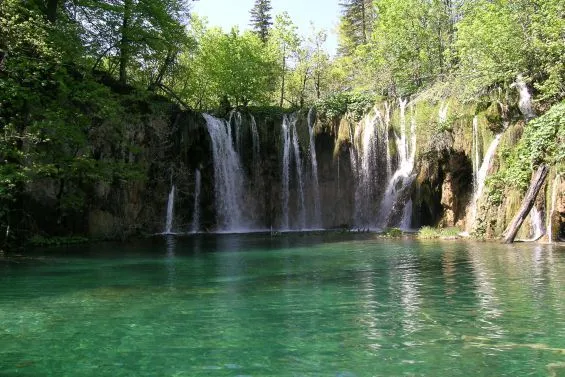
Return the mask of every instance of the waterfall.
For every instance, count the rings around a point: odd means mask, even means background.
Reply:
[[[386,152],[386,167],[387,177],[390,177],[392,174],[392,157],[390,153],[389,142],[389,132],[391,116],[391,110],[389,102],[385,101],[385,108],[384,123],[385,127],[384,132]]]
[[[290,121],[287,115],[284,115],[282,124],[283,148],[282,180],[282,212],[281,229],[285,229],[285,230],[289,228],[289,216],[288,212],[289,198],[289,186],[290,154],[290,131],[289,127]]]
[[[477,173],[476,182],[476,186],[474,189],[473,197],[471,203],[471,208],[469,213],[470,217],[467,226],[468,231],[472,229],[475,225],[476,218],[477,214],[477,208],[478,202],[481,196],[484,189],[485,182],[490,165],[495,153],[503,133],[501,132],[495,136],[489,147],[486,152],[483,160]]]
[[[477,189],[478,179],[479,163],[480,159],[479,152],[479,140],[478,121],[478,117],[475,115],[472,122],[472,139],[473,151],[474,157],[472,161],[473,163],[473,185],[475,190]]]
[[[528,121],[536,117],[536,114],[532,106],[532,98],[528,88],[522,76],[518,75],[516,80],[515,85],[518,89],[519,93],[519,102],[518,106],[527,122]]]
[[[406,204],[404,208],[402,217],[400,225],[400,229],[407,230],[411,229],[411,224],[413,207],[413,203],[411,199],[406,203]]]
[[[164,234],[171,234],[174,216],[174,212],[175,190],[175,185],[173,184],[171,188],[171,190],[168,196],[166,222]]]
[[[259,163],[260,151],[260,140],[257,126],[256,121],[253,115],[250,115],[251,134],[252,138],[253,164],[253,169],[256,169]]]
[[[314,214],[312,224],[315,229],[321,227],[321,214],[320,195],[319,191],[318,168],[316,152],[315,143],[314,127],[315,115],[311,107],[308,113],[308,121],[309,139],[310,145],[309,145],[311,161],[311,173],[312,187],[314,206]],[[339,169],[338,171],[338,186],[339,184]],[[338,170],[339,168],[339,162],[338,164]]]
[[[445,123],[447,120],[448,109],[449,105],[447,103],[443,103],[441,104],[440,105],[438,119],[439,123]]]
[[[241,142],[242,142],[241,138],[242,126],[241,128],[242,122],[242,117],[240,112],[234,109],[230,113],[229,119],[227,123],[229,128],[230,135],[232,131],[232,124],[233,126],[233,130],[235,134],[235,146],[238,156],[241,152],[241,146],[242,148]]]
[[[379,168],[379,142],[377,126],[381,120],[380,112],[375,108],[373,112],[364,117],[356,127],[353,142],[356,148],[354,152],[350,150],[350,155],[352,166],[356,175],[355,208],[355,225],[365,227],[369,227],[374,225],[375,215],[372,209],[379,193],[377,187],[381,172]]]
[[[400,126],[401,136],[396,138],[397,146],[399,153],[399,165],[397,169],[389,180],[383,197],[380,204],[378,219],[378,224],[380,228],[397,224],[390,224],[395,214],[400,212],[401,207],[403,215],[411,215],[411,209],[408,213],[405,208],[408,202],[400,199],[406,199],[406,194],[414,179],[413,172],[416,148],[416,126],[415,117],[412,116],[410,124],[410,140],[408,140],[406,133],[406,116],[405,112],[407,104],[407,100],[400,99]],[[405,222],[411,222],[411,219],[404,219]]]
[[[298,227],[292,228],[304,229],[306,220],[303,179],[302,164],[299,145],[298,136],[296,129],[296,114],[288,116],[284,115],[282,124],[283,146],[282,184],[282,212],[281,229],[290,229],[289,222],[290,177],[291,156],[295,163],[298,204]]]
[[[532,235],[532,240],[537,240],[542,237],[545,233],[544,224],[543,225],[542,215],[542,211],[541,211],[534,205],[531,210],[530,213],[530,217],[533,236]]]
[[[306,226],[306,215],[304,195],[303,173],[302,170],[302,161],[300,155],[300,151],[298,137],[296,129],[296,120],[291,124],[292,134],[292,140],[294,155],[294,159],[296,167],[297,188],[298,192],[299,208],[299,219],[300,229],[304,229]]]
[[[201,174],[199,169],[195,169],[195,183],[194,202],[192,222],[191,227],[191,232],[195,233],[199,232],[200,228],[200,203],[201,181]]]
[[[245,223],[242,209],[244,194],[244,178],[239,156],[234,148],[230,124],[225,121],[214,117],[208,114],[203,114],[206,121],[208,131],[211,136],[214,168],[215,190],[215,200],[218,230],[228,231],[243,230],[247,224]]]

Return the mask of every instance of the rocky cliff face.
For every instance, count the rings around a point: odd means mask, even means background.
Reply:
[[[510,192],[501,202],[493,204],[482,197],[477,200],[474,218],[470,219],[482,163],[484,164],[491,141],[502,131],[507,140],[502,142],[502,153],[494,153],[492,161],[487,161],[486,172],[495,172],[500,165],[504,150],[520,137],[520,123],[494,103],[481,112],[473,106],[415,100],[408,104],[379,104],[362,119],[347,117],[327,119],[322,114],[309,123],[307,109],[296,113],[296,145],[286,145],[282,129],[283,113],[275,109],[242,110],[238,115],[226,115],[240,162],[245,194],[240,199],[250,229],[278,229],[287,215],[290,229],[319,227],[328,228],[380,228],[399,226],[414,228],[425,225],[478,230],[489,238],[499,237],[519,203],[521,195]],[[100,160],[118,160],[137,168],[139,176],[102,181],[80,188],[49,180],[39,180],[29,185],[26,194],[28,200],[27,211],[36,218],[33,232],[52,234],[86,234],[98,238],[118,238],[141,233],[159,233],[165,229],[169,193],[175,185],[173,232],[188,232],[192,230],[197,205],[199,216],[199,231],[212,231],[217,228],[218,210],[212,141],[203,115],[170,107],[149,113],[135,122],[124,124],[122,136],[109,144],[102,135],[92,135],[94,148]],[[565,220],[565,179],[555,177],[544,193],[545,202],[540,199],[539,208],[547,213],[546,220],[554,239],[562,236]],[[61,192],[81,193],[85,204],[72,211],[61,211]],[[289,154],[287,188],[283,183],[285,153]],[[312,147],[316,149],[317,177],[314,177]],[[530,236],[532,224],[525,224],[522,238]],[[195,197],[197,191],[197,169],[201,177],[198,202]],[[315,222],[317,199],[320,204],[320,223]],[[312,127],[314,145],[310,146],[309,127]],[[260,144],[254,143],[254,126]]]

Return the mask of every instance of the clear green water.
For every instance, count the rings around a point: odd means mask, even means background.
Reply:
[[[29,259],[0,260],[0,376],[439,376],[565,376],[565,274],[565,250],[556,246],[522,245],[509,246],[480,243],[397,241],[377,240],[367,236],[310,235],[306,236],[223,235],[148,240],[134,245],[98,245],[83,249],[48,250]]]

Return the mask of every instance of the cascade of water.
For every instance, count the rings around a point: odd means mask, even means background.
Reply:
[[[473,135],[472,141],[474,158],[473,159],[473,182],[475,191],[477,187],[480,155],[479,157],[479,144],[478,121],[478,117],[475,115],[472,122],[472,129]]]
[[[253,159],[253,164],[254,170],[257,166],[259,161],[260,153],[260,140],[257,126],[256,121],[253,115],[250,115],[251,133],[252,137]]]
[[[477,208],[478,202],[481,196],[484,189],[485,182],[490,165],[495,153],[503,133],[501,132],[495,136],[489,147],[486,152],[483,160],[477,173],[476,185],[471,203],[471,207],[469,213],[470,218],[467,223],[467,231],[470,231],[475,226],[475,222],[477,214]]]
[[[201,174],[199,169],[195,169],[195,181],[194,204],[193,215],[192,219],[191,230],[193,233],[197,233],[200,229],[200,203],[201,181]]]
[[[289,229],[289,210],[290,188],[290,178],[291,156],[295,162],[298,204],[298,226],[293,228],[304,229],[306,225],[306,212],[304,196],[303,171],[298,135],[296,129],[296,114],[288,115],[284,115],[282,124],[283,148],[282,183],[282,210],[281,229]]]
[[[296,120],[291,124],[293,149],[294,155],[294,159],[296,167],[296,173],[298,194],[299,206],[299,221],[300,229],[305,229],[306,225],[306,212],[304,196],[304,188],[302,166],[302,162],[300,154],[300,150],[297,131],[296,130]]]
[[[242,126],[241,128],[242,122],[242,117],[240,112],[234,109],[230,113],[229,118],[227,123],[230,135],[232,132],[232,125],[233,127],[233,131],[235,134],[235,147],[238,154],[240,154],[242,145],[241,144],[242,139],[241,138]]]
[[[174,216],[174,212],[175,190],[175,185],[173,184],[171,188],[171,190],[168,197],[167,208],[166,221],[165,230],[164,234],[169,234],[172,232],[172,228]]]
[[[378,140],[377,125],[381,118],[379,110],[374,108],[373,113],[369,113],[356,127],[353,140],[356,147],[356,153],[350,151],[350,155],[356,178],[355,207],[355,224],[358,226],[368,227],[374,225],[374,214],[372,210],[373,204],[377,194],[378,169]]]
[[[391,116],[391,110],[389,102],[385,101],[385,105],[384,126],[385,124],[384,131],[384,140],[386,151],[386,166],[387,180],[392,174],[392,157],[390,153],[389,140],[389,132]]]
[[[531,95],[522,75],[518,75],[515,84],[518,89],[519,93],[519,108],[523,115],[527,122],[528,121],[536,117],[536,114],[532,106],[532,99]]]
[[[531,210],[530,213],[530,217],[533,236],[532,238],[533,240],[537,240],[542,237],[545,233],[544,224],[543,225],[542,215],[542,211],[541,211],[534,205]]]
[[[445,123],[447,120],[448,109],[449,105],[446,103],[441,103],[440,106],[439,110],[438,119],[439,123]]]
[[[416,148],[416,126],[415,117],[412,116],[410,124],[410,143],[406,134],[406,117],[405,112],[407,104],[407,100],[400,99],[400,127],[401,135],[396,140],[399,153],[399,165],[397,169],[389,180],[386,190],[380,204],[378,219],[379,227],[384,227],[389,225],[393,214],[392,212],[398,212],[399,208],[404,207],[403,214],[411,215],[412,211],[404,211],[407,203],[398,203],[401,194],[405,194],[408,187],[412,184],[414,163]],[[396,211],[392,211],[394,206],[398,207]],[[407,219],[404,221],[412,221]]]
[[[289,214],[288,209],[290,192],[289,194],[289,186],[290,154],[290,125],[291,121],[287,115],[284,115],[282,124],[283,150],[282,179],[282,209],[281,229],[285,230],[289,228]]]
[[[314,214],[312,223],[313,227],[318,228],[321,226],[321,211],[318,174],[318,168],[315,144],[314,125],[315,119],[313,119],[315,115],[311,107],[308,113],[308,124],[310,148],[311,166],[311,172],[312,186],[314,206]],[[339,183],[339,177],[338,177],[338,185]],[[340,168],[338,163],[338,169]],[[339,175],[339,170],[338,170],[338,174]]]
[[[242,205],[244,190],[244,179],[239,156],[235,150],[233,144],[232,134],[230,125],[225,121],[214,117],[208,114],[203,114],[206,121],[208,131],[212,141],[212,146],[214,169],[215,185],[215,199],[218,230],[226,231],[241,230],[247,225],[244,220]]]
[[[404,207],[403,212],[403,213],[400,225],[400,228],[405,230],[410,229],[411,229],[411,224],[413,207],[413,203],[411,199],[410,198]]]

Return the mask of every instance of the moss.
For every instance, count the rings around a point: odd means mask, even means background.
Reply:
[[[403,233],[401,229],[397,228],[387,228],[381,235],[388,238],[398,238],[403,236]]]
[[[455,227],[437,228],[426,226],[420,229],[417,235],[417,238],[422,239],[446,239],[455,238],[459,237],[460,229]]]

